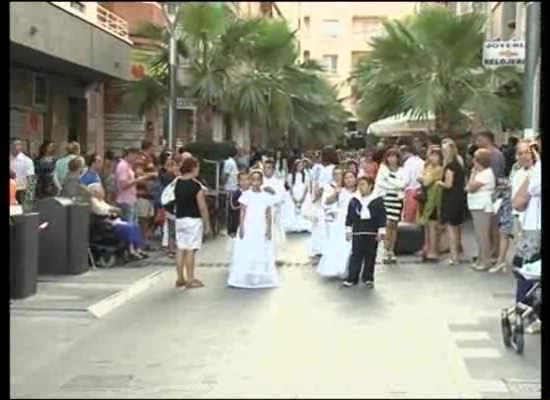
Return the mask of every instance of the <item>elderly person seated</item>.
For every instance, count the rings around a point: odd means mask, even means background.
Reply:
[[[142,233],[138,224],[122,221],[120,217],[121,210],[112,206],[105,202],[105,193],[101,184],[92,184],[87,187],[91,194],[90,203],[92,215],[99,217],[103,217],[104,221],[112,225],[116,236],[123,242],[127,244],[130,259],[135,260],[141,260],[149,257],[142,252],[143,242]]]

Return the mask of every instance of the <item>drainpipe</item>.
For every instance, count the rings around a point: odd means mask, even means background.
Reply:
[[[540,96],[540,65],[541,43],[541,2],[535,1],[527,3],[526,8],[527,12],[526,21],[526,54],[523,87],[523,113],[522,117],[523,121],[524,135],[525,138],[533,138],[538,130],[538,118],[536,115],[539,109],[536,105]]]

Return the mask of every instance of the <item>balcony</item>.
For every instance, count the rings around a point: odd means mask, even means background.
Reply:
[[[118,38],[131,43],[129,36],[129,29],[127,21],[114,13],[103,7],[96,2],[50,2],[51,4],[64,10],[96,26]]]
[[[125,20],[93,2],[21,2],[10,2],[10,62],[54,73],[74,76],[86,81],[102,80],[107,78],[128,79],[130,75],[130,52],[132,43],[128,35],[128,25]]]
[[[102,7],[98,5],[96,13],[96,20],[100,27],[114,35],[124,40],[129,40],[129,31],[128,22],[123,19],[117,15]]]

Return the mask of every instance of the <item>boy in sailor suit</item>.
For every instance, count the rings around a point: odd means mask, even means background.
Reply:
[[[362,267],[363,269],[361,279],[367,288],[374,288],[374,273],[378,243],[382,238],[382,231],[386,224],[386,214],[382,196],[372,192],[374,185],[374,181],[370,178],[362,177],[358,179],[358,189],[359,193],[350,201],[346,218],[346,239],[352,242],[352,250],[349,262],[348,276],[343,285],[345,287],[357,286]]]

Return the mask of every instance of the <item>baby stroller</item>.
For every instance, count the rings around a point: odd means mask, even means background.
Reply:
[[[501,321],[501,326],[504,345],[509,348],[513,348],[518,354],[522,354],[524,349],[524,328],[537,319],[541,320],[542,296],[540,275],[541,273],[541,261],[539,255],[537,259],[529,263],[524,263],[522,268],[514,268],[513,273],[516,279],[517,284],[516,295],[516,304],[510,308],[502,310]]]
[[[118,264],[123,264],[128,261],[127,252],[127,245],[116,236],[113,225],[109,222],[109,217],[98,216],[92,214],[90,221],[90,236],[89,243],[90,251],[96,266],[100,268],[111,268]]]

